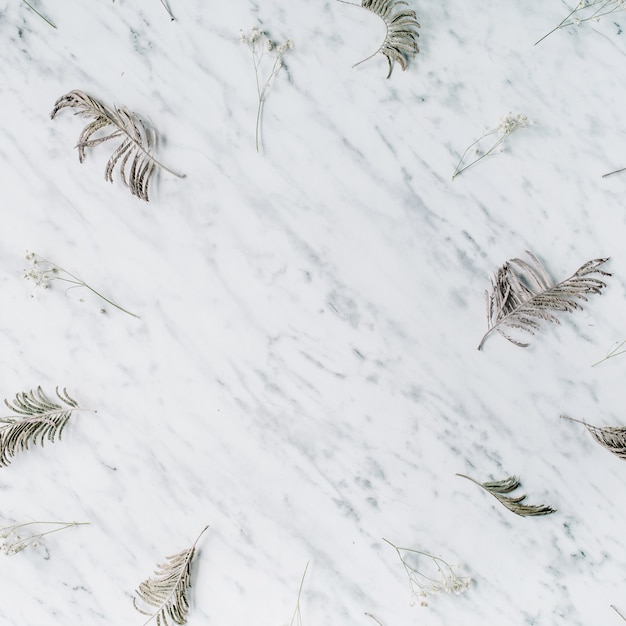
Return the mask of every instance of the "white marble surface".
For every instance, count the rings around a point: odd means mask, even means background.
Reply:
[[[171,22],[159,0],[31,1],[58,26],[55,30],[18,0],[12,0],[1,11],[0,143],[2,215],[0,234],[2,398],[40,385],[50,394],[58,384],[96,413],[75,413],[61,442],[24,452],[0,472],[2,524],[41,519],[89,520],[90,526],[68,530],[12,557],[0,557],[0,626],[145,623],[132,606],[133,591],[164,557],[188,546],[207,523],[195,562],[189,624],[282,626],[290,623],[304,566],[310,562],[300,601],[303,625],[370,624],[432,626],[621,624],[611,604],[626,612],[625,464],[593,442],[584,428],[558,419],[563,412],[599,425],[626,425],[623,391],[626,355],[591,368],[626,333],[624,223],[626,173],[603,179],[601,174],[626,164],[624,13],[559,32],[532,46],[569,11],[565,2],[409,2],[421,21],[420,55],[386,81],[386,60],[380,55],[352,70],[351,65],[375,50],[385,32],[378,17],[338,2],[169,2],[177,21]],[[555,280],[565,278],[590,258],[610,256],[608,289],[557,326],[545,326],[526,351],[494,335],[480,352],[475,349],[485,329],[484,292],[495,269],[528,248],[538,255]],[[188,176],[181,180],[162,172],[154,182],[149,205],[131,196],[118,179],[106,184],[102,174],[112,146],[95,147],[80,165],[74,146],[84,121],[67,113],[48,119],[55,100],[75,88],[110,104],[124,105],[152,122],[161,136],[160,159]],[[464,595],[437,594],[424,608],[412,597],[402,564],[383,538],[457,562],[473,582]],[[254,149],[256,97],[250,54],[238,36],[256,26],[295,43],[264,104],[261,153]],[[135,320],[78,291],[66,297],[58,284],[36,293],[23,277],[27,249],[63,265],[141,317]],[[463,149],[507,113],[525,114],[534,123],[510,137],[505,151],[450,181]],[[543,518],[518,518],[456,472],[487,480],[518,474],[530,502],[552,504],[559,512]]]

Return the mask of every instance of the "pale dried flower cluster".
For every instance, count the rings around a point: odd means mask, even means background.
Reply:
[[[267,91],[274,77],[284,65],[283,58],[286,53],[294,47],[293,41],[288,39],[279,44],[269,37],[267,33],[257,28],[253,28],[247,35],[242,32],[240,36],[240,42],[248,46],[251,51],[255,72],[258,101],[255,132],[255,142],[257,153],[260,148],[260,127],[262,110]],[[267,68],[264,74],[263,65]]]
[[[2,553],[8,556],[14,555],[31,546],[35,548],[39,546],[41,539],[45,536],[55,532],[79,525],[85,525],[89,522],[43,522],[36,521],[8,526],[0,529],[0,536],[3,540],[0,549]],[[33,525],[39,525],[55,526],[50,530],[44,531],[24,536],[16,532],[20,529]]]
[[[535,46],[557,30],[572,26],[578,26],[584,22],[593,21],[598,21],[601,17],[622,11],[626,8],[626,0],[580,0],[574,9],[555,27],[535,43]]]
[[[25,257],[31,266],[24,272],[24,278],[34,282],[36,288],[48,289],[52,280],[59,280],[70,285],[66,290],[66,294],[70,289],[79,288],[85,288],[109,304],[133,317],[138,318],[139,316],[123,308],[97,291],[78,276],[73,274],[61,267],[39,255],[33,252],[27,252]],[[34,293],[31,293],[31,297],[34,297]],[[106,312],[102,308],[100,312]],[[79,301],[84,302],[80,298]]]
[[[519,114],[516,116],[509,115],[501,118],[498,128],[499,133],[503,136],[508,136],[518,129],[526,126],[528,122],[528,118],[524,115]]]
[[[457,575],[458,565],[451,565],[441,558],[419,550],[398,547],[385,538],[384,540],[396,550],[409,579],[412,596],[419,598],[421,606],[427,606],[427,597],[443,592],[458,595],[466,591],[470,586],[472,581],[471,577]],[[421,558],[430,559],[430,569],[429,573],[419,570],[412,563]]]
[[[515,115],[510,114],[501,118],[496,128],[484,127],[483,135],[472,143],[466,148],[458,162],[452,177],[452,181],[459,175],[488,156],[499,153],[504,151],[503,143],[509,136],[519,129],[531,124],[526,115],[519,114]],[[490,139],[493,135],[497,135],[497,140]]]
[[[25,257],[30,264],[29,270],[25,270],[24,277],[25,279],[33,281],[35,283],[35,287],[40,287],[46,290],[50,285],[50,281],[57,277],[58,271],[57,267],[53,266],[46,262],[40,263],[40,256],[28,251]],[[33,293],[30,297],[34,297]]]

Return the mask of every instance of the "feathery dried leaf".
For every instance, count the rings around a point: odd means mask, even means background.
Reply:
[[[486,292],[487,306],[488,328],[478,347],[479,351],[490,333],[495,330],[512,343],[521,347],[526,347],[530,344],[513,337],[504,331],[504,327],[532,335],[539,329],[541,320],[560,324],[559,320],[552,311],[570,312],[583,309],[579,301],[587,301],[588,294],[599,294],[607,283],[591,275],[611,276],[611,274],[599,269],[609,258],[600,258],[589,261],[582,266],[570,277],[555,285],[551,285],[546,273],[539,261],[531,252],[527,251],[532,263],[516,258],[508,261],[500,268],[492,279],[492,293]]]
[[[137,605],[137,598],[133,598],[134,607],[141,613],[150,616],[146,624],[156,617],[157,626],[167,626],[169,620],[176,624],[185,624],[189,608],[189,603],[187,597],[187,591],[191,586],[191,566],[197,543],[208,527],[207,525],[201,532],[191,547],[171,556],[166,557],[167,563],[157,565],[155,572],[156,576],[147,579],[141,583],[136,591],[138,599],[157,610],[153,613],[143,610]]]
[[[362,0],[361,7],[375,13],[384,21],[386,28],[385,37],[380,47],[372,54],[352,66],[355,67],[381,53],[387,58],[389,69],[386,79],[391,77],[394,62],[398,62],[403,70],[407,69],[409,60],[413,58],[419,51],[417,43],[420,25],[417,20],[415,11],[405,8],[409,6],[405,0]],[[355,4],[344,0],[339,0],[347,4]]]
[[[145,201],[149,201],[149,184],[158,166],[180,178],[185,176],[170,169],[158,161],[153,155],[157,142],[157,137],[154,129],[147,125],[135,114],[123,107],[116,107],[112,110],[80,90],[72,90],[57,100],[51,113],[52,120],[64,108],[76,109],[74,114],[93,119],[80,133],[77,145],[80,163],[84,161],[86,148],[90,148],[112,139],[119,139],[121,142],[107,163],[105,170],[105,179],[113,183],[113,171],[118,166],[123,184],[136,196]],[[98,131],[109,132],[103,135]]]
[[[45,439],[54,442],[56,437],[61,438],[61,434],[74,410],[81,410],[76,401],[69,396],[66,389],[60,392],[57,386],[56,393],[59,402],[53,401],[47,398],[40,387],[28,392],[19,392],[12,404],[5,399],[5,404],[15,415],[0,418],[0,466],[8,466],[17,452],[21,450],[27,450],[30,444],[37,444],[44,445]]]
[[[561,418],[584,425],[596,441],[602,446],[620,458],[626,460],[626,427],[598,427],[587,423],[581,420],[575,419],[565,415],[561,415]]]
[[[501,504],[514,513],[520,516],[537,516],[550,514],[556,511],[554,508],[544,505],[531,505],[523,504],[523,500],[527,497],[526,494],[516,497],[512,497],[505,495],[513,491],[520,486],[519,479],[515,475],[499,481],[486,482],[481,483],[466,475],[462,474],[456,474],[467,479],[484,489],[496,498]]]

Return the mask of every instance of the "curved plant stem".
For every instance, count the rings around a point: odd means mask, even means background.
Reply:
[[[297,601],[295,610],[290,623],[290,626],[294,626],[294,622],[298,626],[302,626],[301,610],[300,606],[300,602],[304,581],[308,568],[310,562],[307,562],[301,579],[297,597]]]

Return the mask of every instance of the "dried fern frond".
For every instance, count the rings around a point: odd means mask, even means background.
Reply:
[[[611,274],[599,269],[609,258],[600,258],[589,261],[582,266],[570,277],[555,285],[551,285],[546,273],[539,261],[531,252],[527,251],[532,263],[516,258],[508,261],[500,268],[492,279],[492,293],[486,292],[487,306],[488,328],[478,347],[479,351],[490,333],[495,330],[512,343],[521,347],[526,347],[530,344],[513,337],[503,330],[507,328],[533,335],[539,329],[541,320],[560,324],[553,311],[571,312],[575,310],[583,310],[579,300],[586,301],[589,294],[599,294],[606,285],[604,281],[591,275],[611,276]]]
[[[596,441],[602,446],[620,458],[626,461],[626,427],[598,427],[587,423],[581,420],[575,419],[565,415],[561,415],[561,418],[584,425]]]
[[[373,53],[352,66],[355,67],[381,53],[387,58],[389,69],[386,79],[390,78],[395,61],[399,63],[403,71],[407,69],[409,60],[413,58],[419,51],[417,43],[420,25],[417,20],[415,11],[405,8],[409,6],[405,0],[362,0],[361,5],[343,0],[338,0],[343,3],[361,7],[374,13],[382,19],[386,27],[385,37],[379,48]]]
[[[520,486],[519,478],[512,476],[500,481],[487,482],[481,483],[466,475],[462,474],[456,474],[467,479],[484,489],[492,495],[504,506],[509,510],[516,514],[524,517],[529,516],[539,516],[553,513],[557,510],[549,506],[543,505],[531,505],[523,504],[527,494],[516,497],[511,497],[506,495]]]
[[[52,120],[64,108],[76,109],[74,114],[93,119],[80,133],[77,145],[80,163],[84,161],[86,148],[90,148],[112,139],[119,139],[121,142],[107,163],[105,170],[105,180],[113,182],[113,171],[118,166],[123,184],[136,196],[145,201],[149,201],[148,191],[150,182],[158,166],[181,179],[186,176],[173,171],[158,161],[152,154],[156,148],[157,138],[155,131],[136,115],[124,107],[109,108],[80,90],[72,90],[57,100],[51,113]],[[98,133],[102,131],[109,134]]]
[[[167,563],[157,565],[155,572],[156,577],[149,578],[142,582],[136,592],[139,600],[145,604],[155,608],[155,612],[149,612],[140,608],[137,603],[137,598],[133,598],[134,607],[141,613],[150,616],[146,624],[156,617],[157,626],[167,626],[168,619],[177,624],[185,624],[189,608],[189,603],[187,597],[187,591],[191,586],[191,566],[197,543],[208,527],[207,525],[200,533],[191,547],[171,556],[166,557]]]
[[[82,410],[74,399],[69,396],[65,388],[62,392],[56,387],[56,395],[59,402],[48,399],[40,387],[28,392],[19,392],[12,403],[5,400],[5,404],[15,414],[5,417],[0,417],[0,466],[8,466],[17,452],[21,450],[27,450],[30,444],[37,444],[44,445],[45,439],[54,442],[56,437],[61,438],[61,435],[74,410]]]

